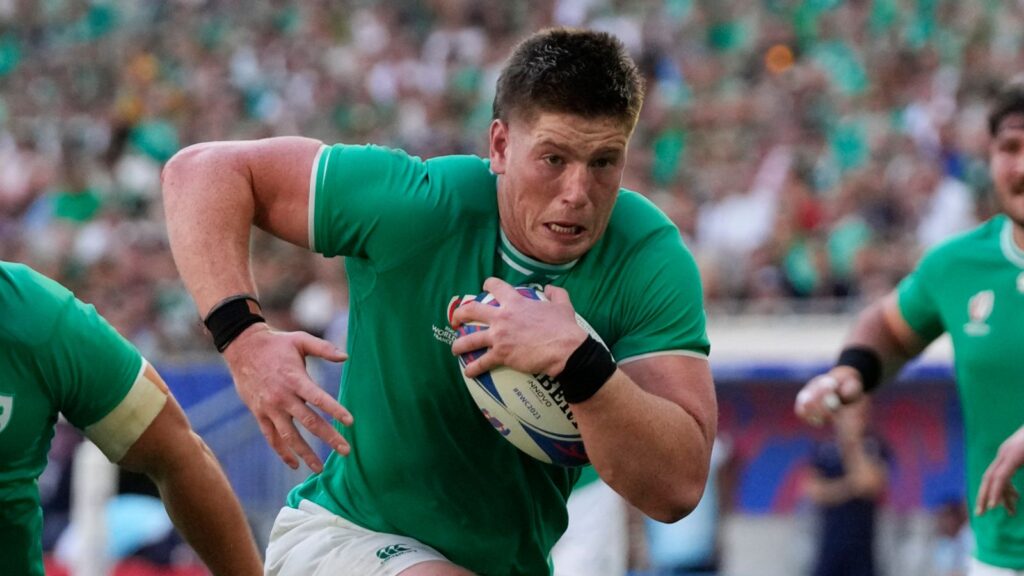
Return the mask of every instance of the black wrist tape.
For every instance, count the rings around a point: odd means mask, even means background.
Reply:
[[[610,353],[600,342],[588,335],[587,339],[573,352],[567,360],[563,371],[555,379],[561,384],[564,399],[570,403],[583,402],[591,397],[609,380],[616,370],[617,366]]]
[[[853,346],[842,349],[835,366],[848,366],[858,371],[861,378],[864,393],[870,392],[881,384],[883,365],[880,355],[872,349],[864,346]]]
[[[239,334],[254,323],[265,322],[258,300],[249,295],[242,294],[227,298],[216,305],[204,320],[204,324],[212,335],[218,352],[222,353]]]

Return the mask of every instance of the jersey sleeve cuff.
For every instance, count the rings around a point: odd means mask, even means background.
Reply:
[[[685,356],[704,360],[708,361],[708,355],[699,351],[684,350],[681,349],[677,350],[669,350],[646,353],[628,356],[616,362],[620,365],[636,361],[659,356]]]
[[[310,251],[317,251],[316,240],[316,204],[317,198],[318,180],[321,174],[320,164],[325,155],[329,153],[328,146],[322,145],[319,149],[314,159],[311,171],[309,182],[308,211],[308,243]]]

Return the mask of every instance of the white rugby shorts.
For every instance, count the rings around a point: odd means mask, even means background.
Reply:
[[[308,500],[301,500],[298,509],[284,507],[279,513],[274,523],[266,553],[265,576],[398,576],[402,571],[422,562],[433,561],[451,562],[436,550],[408,537],[372,531],[361,527]]]
[[[551,552],[554,565],[554,576],[620,576],[627,573],[628,561],[627,505],[624,499],[599,479],[572,492],[567,502],[568,514],[568,528]]]

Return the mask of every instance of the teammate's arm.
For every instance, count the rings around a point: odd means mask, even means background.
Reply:
[[[177,529],[215,575],[262,575],[262,563],[241,507],[215,458],[203,441],[193,432],[181,408],[170,394],[154,369],[147,365],[145,378],[163,389],[167,397],[162,409],[118,462],[121,467],[148,475],[157,486],[167,511]]]
[[[975,514],[979,516],[992,509],[1004,505],[1010,515],[1016,515],[1019,493],[1012,483],[1013,476],[1024,464],[1024,427],[1021,427],[1005,441],[1001,444],[996,457],[986,470],[982,478],[976,502]]]
[[[168,162],[162,174],[162,185],[171,250],[180,273],[203,318],[220,302],[233,295],[256,293],[249,262],[251,227],[255,225],[293,244],[308,247],[309,184],[313,163],[322,142],[295,136],[252,141],[204,143],[185,148]],[[335,361],[345,360],[345,355],[329,343],[304,333],[282,333],[271,330],[264,322],[249,326],[223,351],[240,396],[252,412],[269,444],[290,467],[297,468],[299,456],[316,472],[322,469],[321,461],[295,428],[295,420],[342,454],[350,449],[342,436],[311,408],[316,407],[345,424],[351,423],[351,415],[308,377],[303,359],[311,354]]]
[[[710,456],[717,425],[717,406],[709,367],[706,359],[663,354],[623,364],[589,399],[571,404],[590,459],[604,481],[648,516],[661,521],[674,521],[688,514],[699,502],[708,476]],[[487,347],[488,351],[465,368],[467,376],[474,377],[501,364],[528,373],[561,374],[570,355],[588,336],[576,323],[574,311],[566,290],[550,286],[544,291],[550,302],[539,302],[519,297],[510,285],[492,277],[483,286],[503,304],[499,308],[473,302],[459,307],[452,316],[454,324],[476,321],[488,324],[489,329],[458,338],[452,348],[455,355]]]
[[[911,328],[900,309],[896,291],[867,307],[858,317],[843,349],[860,348],[872,351],[881,361],[880,380],[884,382],[896,374],[911,359],[925,349],[931,340],[923,338]],[[797,395],[794,412],[801,418],[814,425],[820,425],[829,420],[842,403],[854,402],[864,394],[862,375],[857,369],[846,365],[837,365],[827,372],[810,380]]]

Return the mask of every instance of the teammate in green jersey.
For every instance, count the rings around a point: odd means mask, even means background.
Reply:
[[[157,485],[175,525],[216,575],[260,575],[262,563],[241,508],[217,462],[200,438],[193,433],[182,411],[155,370],[92,307],[77,300],[67,289],[23,265],[0,261],[0,387],[0,564],[5,575],[43,576],[42,517],[37,481],[46,465],[47,455],[59,413],[80,429],[114,462],[129,470],[146,473]]]
[[[466,368],[471,376],[501,363],[522,372],[557,374],[563,385],[572,380],[570,404],[594,467],[611,487],[652,517],[669,522],[691,512],[703,492],[717,419],[698,271],[676,228],[649,200],[619,188],[629,142],[644,94],[637,68],[616,39],[604,33],[558,29],[536,33],[517,46],[498,81],[488,158],[452,156],[425,160],[379,146],[330,146],[303,137],[201,144],[178,153],[164,169],[163,187],[171,244],[178,268],[226,359],[240,393],[281,458],[294,467],[301,458],[316,472],[291,494],[274,527],[268,549],[267,573],[285,575],[321,573],[372,575],[547,574],[549,551],[566,525],[565,499],[580,472],[535,461],[504,440],[480,414],[464,385],[454,354],[485,347],[490,350]],[[345,255],[350,284],[352,313],[340,403],[333,400],[309,379],[302,360],[309,354],[340,361],[346,354],[305,333],[278,333],[261,320],[249,264],[249,234],[254,224],[284,239],[328,256]],[[337,449],[323,465],[298,433],[296,421]],[[576,323],[574,311],[585,317],[609,346],[616,362],[594,347]],[[492,291],[502,307],[468,305],[449,310],[457,296]],[[524,282],[544,286],[549,301],[527,300],[511,287]],[[456,340],[454,327],[473,320],[491,328]],[[319,407],[345,426],[342,435],[313,411]]]
[[[834,369],[811,380],[797,396],[795,410],[799,416],[816,425],[826,421],[842,402],[852,402],[894,373],[945,331],[950,334],[955,354],[956,379],[964,415],[969,500],[974,511],[970,521],[976,540],[974,564],[970,575],[1024,575],[1024,523],[1013,517],[1021,478],[1012,475],[1021,460],[1024,413],[1024,365],[1018,360],[1024,343],[1024,297],[1024,83],[1011,82],[998,94],[989,117],[990,135],[989,168],[1003,213],[967,233],[956,236],[926,253],[915,270],[893,293],[861,312]]]

